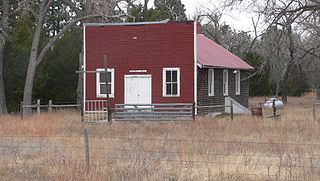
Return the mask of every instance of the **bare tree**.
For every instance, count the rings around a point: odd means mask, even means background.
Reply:
[[[3,70],[4,53],[4,49],[6,45],[9,38],[9,19],[10,7],[9,0],[2,0],[2,9],[0,19],[1,17],[0,24],[1,22],[0,29],[1,27],[0,38],[0,116],[7,113],[6,102],[5,91],[4,87]]]
[[[299,66],[303,63],[304,57],[310,53],[308,47],[302,45],[300,36],[305,35],[307,30],[308,31],[319,35],[319,27],[318,20],[320,8],[320,0],[270,0],[266,1],[244,0],[226,0],[225,2],[227,7],[233,7],[233,5],[240,4],[245,5],[248,9],[250,8],[257,13],[263,15],[265,22],[268,26],[268,31],[263,32],[270,34],[263,37],[272,39],[268,40],[264,40],[264,43],[268,43],[269,45],[260,50],[264,53],[270,67],[272,73],[271,78],[276,82],[277,88],[277,92],[279,92],[279,84],[281,84],[282,94],[282,98],[284,102],[287,102],[289,79],[291,71],[294,66]],[[275,27],[278,31],[272,31]],[[309,28],[313,26],[313,28]]]
[[[304,41],[305,46],[307,46],[308,50],[303,49],[303,51],[306,55],[304,58],[304,64],[302,64],[302,66],[305,72],[309,82],[313,87],[315,89],[316,95],[316,99],[320,101],[320,79],[319,81],[320,73],[320,50],[320,37],[318,36],[313,35],[309,35]]]
[[[41,35],[47,14],[50,7],[52,6],[53,0],[43,0],[40,5],[39,13],[37,18],[37,22],[35,32],[33,38],[28,67],[24,91],[23,105],[30,105],[32,102],[32,92],[36,69],[41,62],[48,51],[57,40],[64,35],[64,33],[68,31],[79,22],[81,22],[89,19],[100,18],[116,18],[109,16],[114,13],[114,9],[121,0],[112,0],[108,1],[98,0],[90,0],[86,1],[86,8],[88,8],[87,12],[82,12],[77,6],[75,2],[70,0],[62,0],[66,4],[77,13],[74,19],[69,22],[65,27],[52,38],[48,42],[39,52],[39,47]],[[22,113],[27,116],[31,114],[31,109],[27,108]]]

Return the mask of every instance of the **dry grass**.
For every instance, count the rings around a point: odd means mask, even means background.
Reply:
[[[320,180],[320,130],[318,122],[312,121],[312,96],[308,95],[303,98],[289,98],[289,103],[284,110],[280,111],[281,117],[277,119],[258,118],[249,116],[236,116],[234,121],[230,121],[229,117],[211,118],[199,118],[194,122],[189,121],[167,122],[116,122],[112,124],[89,124],[81,123],[79,114],[75,112],[61,112],[36,116],[23,121],[18,117],[13,116],[0,118],[1,123],[0,128],[0,145],[8,145],[12,147],[0,147],[0,174],[1,180],[154,180],[309,180]],[[88,129],[89,137],[91,163],[90,172],[86,173],[83,133],[84,128]],[[263,101],[265,98],[254,98],[250,100],[250,105]],[[316,116],[320,119],[319,108]],[[267,111],[264,116],[272,113]]]

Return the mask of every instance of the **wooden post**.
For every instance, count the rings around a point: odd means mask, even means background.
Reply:
[[[89,173],[90,171],[90,164],[89,145],[88,134],[87,129],[84,129],[84,135],[85,149],[86,165],[86,172]]]
[[[109,97],[108,84],[109,80],[108,79],[107,62],[107,55],[104,55],[104,65],[105,71],[106,85],[105,83],[106,87],[106,91],[107,105],[107,109],[108,113],[107,111],[107,116],[108,122],[111,122],[111,111],[109,101]]]
[[[194,122],[195,120],[195,102],[193,102],[192,109],[192,118]]]
[[[273,112],[273,116],[275,119],[277,115],[276,112],[277,111],[275,103],[275,99],[273,99],[273,105],[272,103]]]
[[[40,115],[40,99],[37,99],[37,115]]]
[[[232,121],[234,116],[233,114],[233,110],[234,112],[233,107],[233,103],[231,99],[230,104],[230,116]]]
[[[20,115],[22,121],[23,119],[23,101],[21,101],[20,104]]]
[[[112,121],[112,110],[110,106],[107,107],[108,115],[108,122],[111,123]]]
[[[313,104],[312,111],[312,117],[313,121],[316,121],[317,120],[316,115],[316,104]]]
[[[81,110],[80,108],[81,114],[81,122],[84,122],[84,110],[83,112],[84,108],[83,106],[86,104],[82,102],[81,105]]]
[[[49,100],[49,104],[48,111],[50,114],[52,111],[52,100]]]

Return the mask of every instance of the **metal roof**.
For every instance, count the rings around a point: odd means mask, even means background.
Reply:
[[[131,26],[140,25],[157,24],[165,24],[169,22],[169,19],[165,19],[167,20],[158,21],[142,22],[131,22],[115,23],[83,23],[83,26]]]
[[[243,60],[238,57],[227,50],[202,34],[198,34],[197,37],[197,51],[198,57],[197,55],[198,63],[203,67],[222,68],[235,69],[246,70],[250,70],[254,69],[254,68]]]

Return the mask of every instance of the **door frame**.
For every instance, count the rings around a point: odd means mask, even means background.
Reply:
[[[126,104],[126,78],[132,78],[136,77],[141,78],[150,78],[151,82],[150,83],[150,101],[152,105],[152,75],[150,74],[133,74],[131,75],[124,75],[124,104]]]

